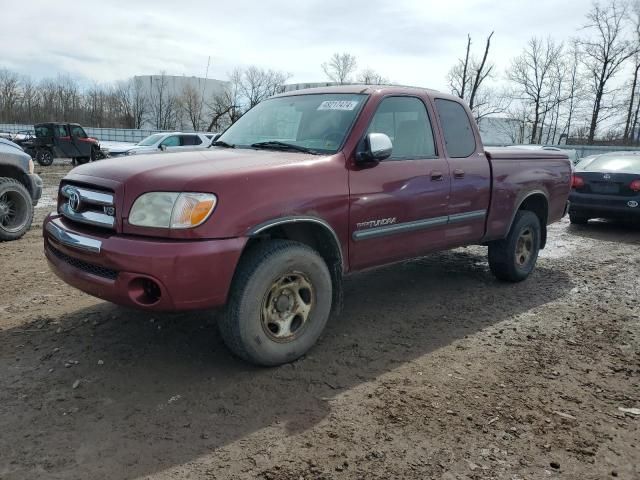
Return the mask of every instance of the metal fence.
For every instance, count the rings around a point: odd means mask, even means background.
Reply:
[[[100,128],[84,127],[87,135],[102,141],[125,142],[137,143],[153,133],[161,132],[161,130],[150,130],[110,128]],[[33,130],[33,125],[23,124],[0,124],[0,131],[6,131],[12,133],[16,133],[20,131]]]
[[[100,128],[84,127],[88,135],[102,141],[123,142],[137,143],[152,134],[162,132],[162,130],[149,130],[110,128]],[[577,159],[590,155],[606,153],[618,151],[640,151],[640,147],[614,146],[574,145],[561,145],[548,145],[566,150],[575,150]],[[0,124],[0,131],[7,131],[13,133],[25,130],[33,130],[33,125],[21,124]],[[494,144],[490,143],[485,146],[509,146],[504,144]]]

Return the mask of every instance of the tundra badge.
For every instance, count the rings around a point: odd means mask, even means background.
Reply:
[[[390,218],[385,218],[372,220],[358,223],[356,225],[358,229],[362,229],[390,225],[396,223],[396,217],[388,217]]]

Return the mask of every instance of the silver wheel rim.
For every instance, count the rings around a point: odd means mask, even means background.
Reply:
[[[24,228],[28,220],[28,205],[26,200],[20,192],[14,190],[10,190],[3,193],[0,197],[0,228],[9,233],[14,233],[19,231]]]
[[[531,258],[533,253],[534,239],[533,231],[529,228],[525,228],[521,233],[516,243],[515,260],[517,265],[521,267],[525,266]]]
[[[309,322],[309,318],[315,304],[315,292],[311,283],[305,275],[299,272],[289,272],[281,276],[272,283],[263,300],[261,311],[261,324],[268,337],[277,342],[291,342],[300,336]]]

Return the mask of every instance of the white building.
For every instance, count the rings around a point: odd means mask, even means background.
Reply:
[[[141,86],[143,94],[150,100],[157,98],[160,91],[167,98],[179,99],[183,96],[185,92],[190,90],[197,93],[203,104],[203,113],[206,112],[206,102],[210,101],[214,96],[223,92],[229,85],[228,81],[190,76],[150,75],[142,75],[140,76],[134,76],[134,81]],[[183,109],[176,107],[177,125],[181,130],[188,131],[193,130],[191,123]],[[148,118],[142,128],[156,128],[152,121]]]

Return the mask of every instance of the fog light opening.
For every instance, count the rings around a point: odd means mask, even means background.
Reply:
[[[150,278],[139,277],[132,280],[129,285],[129,295],[133,301],[139,304],[148,306],[156,304],[160,301],[162,293],[159,284]]]

